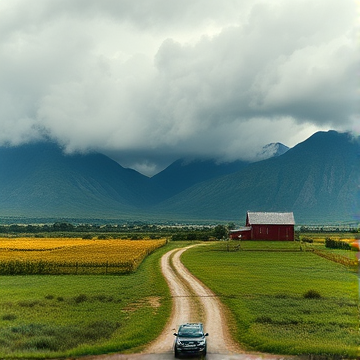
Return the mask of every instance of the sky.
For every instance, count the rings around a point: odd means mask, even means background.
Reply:
[[[359,30],[360,4],[354,0],[181,0],[0,0],[0,146],[14,146],[49,139],[58,143],[66,153],[96,151],[110,156],[121,164],[151,176],[179,158],[213,158],[218,161],[249,160],[266,144],[278,141],[291,148],[317,131],[332,129],[360,134],[359,88]]]

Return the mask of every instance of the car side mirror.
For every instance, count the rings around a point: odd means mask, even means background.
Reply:
[[[175,336],[178,336],[178,334],[176,333],[172,334]]]
[[[209,336],[209,334],[207,333],[205,333],[204,336]]]

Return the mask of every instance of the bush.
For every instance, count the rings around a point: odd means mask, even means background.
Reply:
[[[35,300],[22,300],[18,302],[18,305],[22,307],[26,307],[31,308],[41,303],[39,302],[41,301]]]
[[[325,247],[333,249],[351,250],[351,247],[347,242],[334,240],[330,238],[326,238],[325,241]]]
[[[87,301],[87,295],[83,294],[79,294],[79,295],[74,298],[74,299],[77,304]]]
[[[266,324],[272,324],[273,322],[274,321],[270,318],[272,317],[266,316],[260,316],[255,319],[256,324],[257,323]]]
[[[301,238],[302,242],[311,243],[313,243],[313,239],[311,238],[305,237],[303,237]]]
[[[93,236],[90,234],[86,234],[82,236],[82,239],[92,240]]]
[[[2,320],[7,321],[15,320],[17,317],[16,315],[12,314],[6,314],[2,316]]]
[[[321,298],[321,296],[319,292],[315,290],[311,290],[313,289],[309,290],[303,295],[304,298],[309,299],[317,299]]]
[[[140,235],[134,234],[129,238],[132,240],[141,240],[144,238]]]

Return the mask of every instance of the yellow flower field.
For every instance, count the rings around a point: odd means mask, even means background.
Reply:
[[[158,248],[166,244],[166,239],[154,240],[90,240],[67,238],[0,238],[0,274],[73,274],[126,273],[135,271],[146,256]]]

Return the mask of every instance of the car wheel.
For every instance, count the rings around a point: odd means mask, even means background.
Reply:
[[[178,353],[177,349],[175,349],[174,354],[175,358],[178,358],[179,356],[179,351]]]

